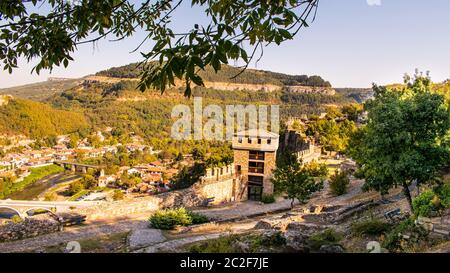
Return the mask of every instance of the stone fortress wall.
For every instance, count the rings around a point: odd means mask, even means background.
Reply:
[[[79,209],[76,212],[87,215],[88,220],[100,219],[110,217],[126,217],[126,215],[133,213],[151,212],[161,209],[183,207],[196,207],[204,205],[206,200],[211,198],[212,204],[217,204],[235,201],[235,194],[237,185],[239,185],[239,179],[234,176],[234,166],[233,164],[219,168],[207,169],[205,176],[201,177],[199,181],[189,188],[141,198],[137,199],[116,201],[111,201],[101,202],[96,206]]]

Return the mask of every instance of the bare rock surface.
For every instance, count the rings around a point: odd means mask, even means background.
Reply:
[[[136,249],[144,247],[149,246],[166,241],[166,239],[163,235],[161,231],[162,230],[146,228],[148,229],[141,229],[133,230],[130,234],[128,238],[128,245],[131,250]]]

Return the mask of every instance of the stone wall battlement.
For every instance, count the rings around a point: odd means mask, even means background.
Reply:
[[[210,168],[206,169],[206,171],[205,175],[200,178],[200,182],[209,181],[218,181],[229,178],[233,176],[235,172],[234,168],[234,164],[231,164],[226,166],[220,167]]]

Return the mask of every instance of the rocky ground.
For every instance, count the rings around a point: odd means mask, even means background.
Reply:
[[[143,252],[147,253],[164,252],[200,252],[204,251],[239,252],[369,252],[368,248],[374,247],[373,242],[382,242],[385,238],[383,231],[375,234],[355,234],[353,227],[355,223],[368,222],[375,220],[385,225],[384,212],[399,208],[404,212],[408,212],[408,207],[400,189],[395,189],[382,199],[376,192],[361,192],[362,180],[352,179],[348,193],[337,197],[332,195],[327,183],[322,191],[315,194],[307,204],[302,205],[296,204],[294,209],[290,210],[290,201],[279,197],[274,204],[264,204],[251,201],[195,210],[209,217],[213,222],[195,226],[181,228],[171,231],[163,231],[150,228],[148,224],[148,214],[130,215],[124,218],[99,221],[82,226],[66,228],[63,232],[59,232],[13,242],[0,243],[0,252],[66,252],[67,242],[76,241],[81,245],[81,252]],[[411,252],[450,252],[449,239],[441,236],[430,236],[415,247],[407,249]],[[410,234],[406,237],[416,238]]]
[[[399,208],[408,215],[408,206],[400,190],[394,190],[382,199],[377,193],[361,193],[362,180],[352,180],[352,184],[348,193],[338,197],[331,195],[327,185],[322,193],[316,194],[307,205],[298,205],[292,210],[283,210],[283,201],[271,207],[271,213],[264,214],[258,211],[258,205],[250,202],[238,205],[233,209],[228,207],[200,211],[220,222],[213,224],[205,224],[188,228],[184,228],[171,232],[147,231],[152,235],[147,236],[143,230],[134,230],[130,233],[132,238],[139,236],[143,237],[130,245],[130,251],[151,253],[158,252],[195,252],[200,251],[245,252],[367,252],[372,250],[373,244],[384,240],[384,234],[371,235],[367,234],[354,234],[351,229],[355,223],[375,221],[388,224],[384,217],[384,212]],[[414,248],[410,252],[423,252],[427,251],[444,252],[449,251],[448,237],[437,236],[426,239],[427,243]],[[280,245],[261,245],[261,242],[272,242],[276,236],[282,236],[284,243]],[[387,250],[381,248],[377,251],[382,252]],[[224,249],[224,244],[232,247]],[[263,207],[268,205],[259,205]]]

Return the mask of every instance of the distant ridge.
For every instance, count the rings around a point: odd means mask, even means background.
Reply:
[[[252,69],[247,69],[237,77],[234,77],[241,72],[240,68],[228,65],[224,65],[221,70],[216,73],[211,67],[207,67],[204,71],[199,71],[204,81],[213,82],[243,84],[268,84],[282,86],[297,86],[295,85],[318,87],[331,87],[330,83],[321,77],[316,75],[312,76],[302,75],[291,75],[268,71]],[[138,63],[133,63],[124,66],[111,68],[97,73],[96,76],[104,76],[116,78],[139,78],[142,71],[142,66],[139,66]]]
[[[82,83],[84,81],[81,79],[73,79],[53,78],[49,78],[49,80],[42,82],[35,83],[12,87],[8,88],[0,89],[0,95],[5,95],[10,94],[15,97],[37,101],[44,101],[53,95],[61,93],[66,90],[74,87]]]

